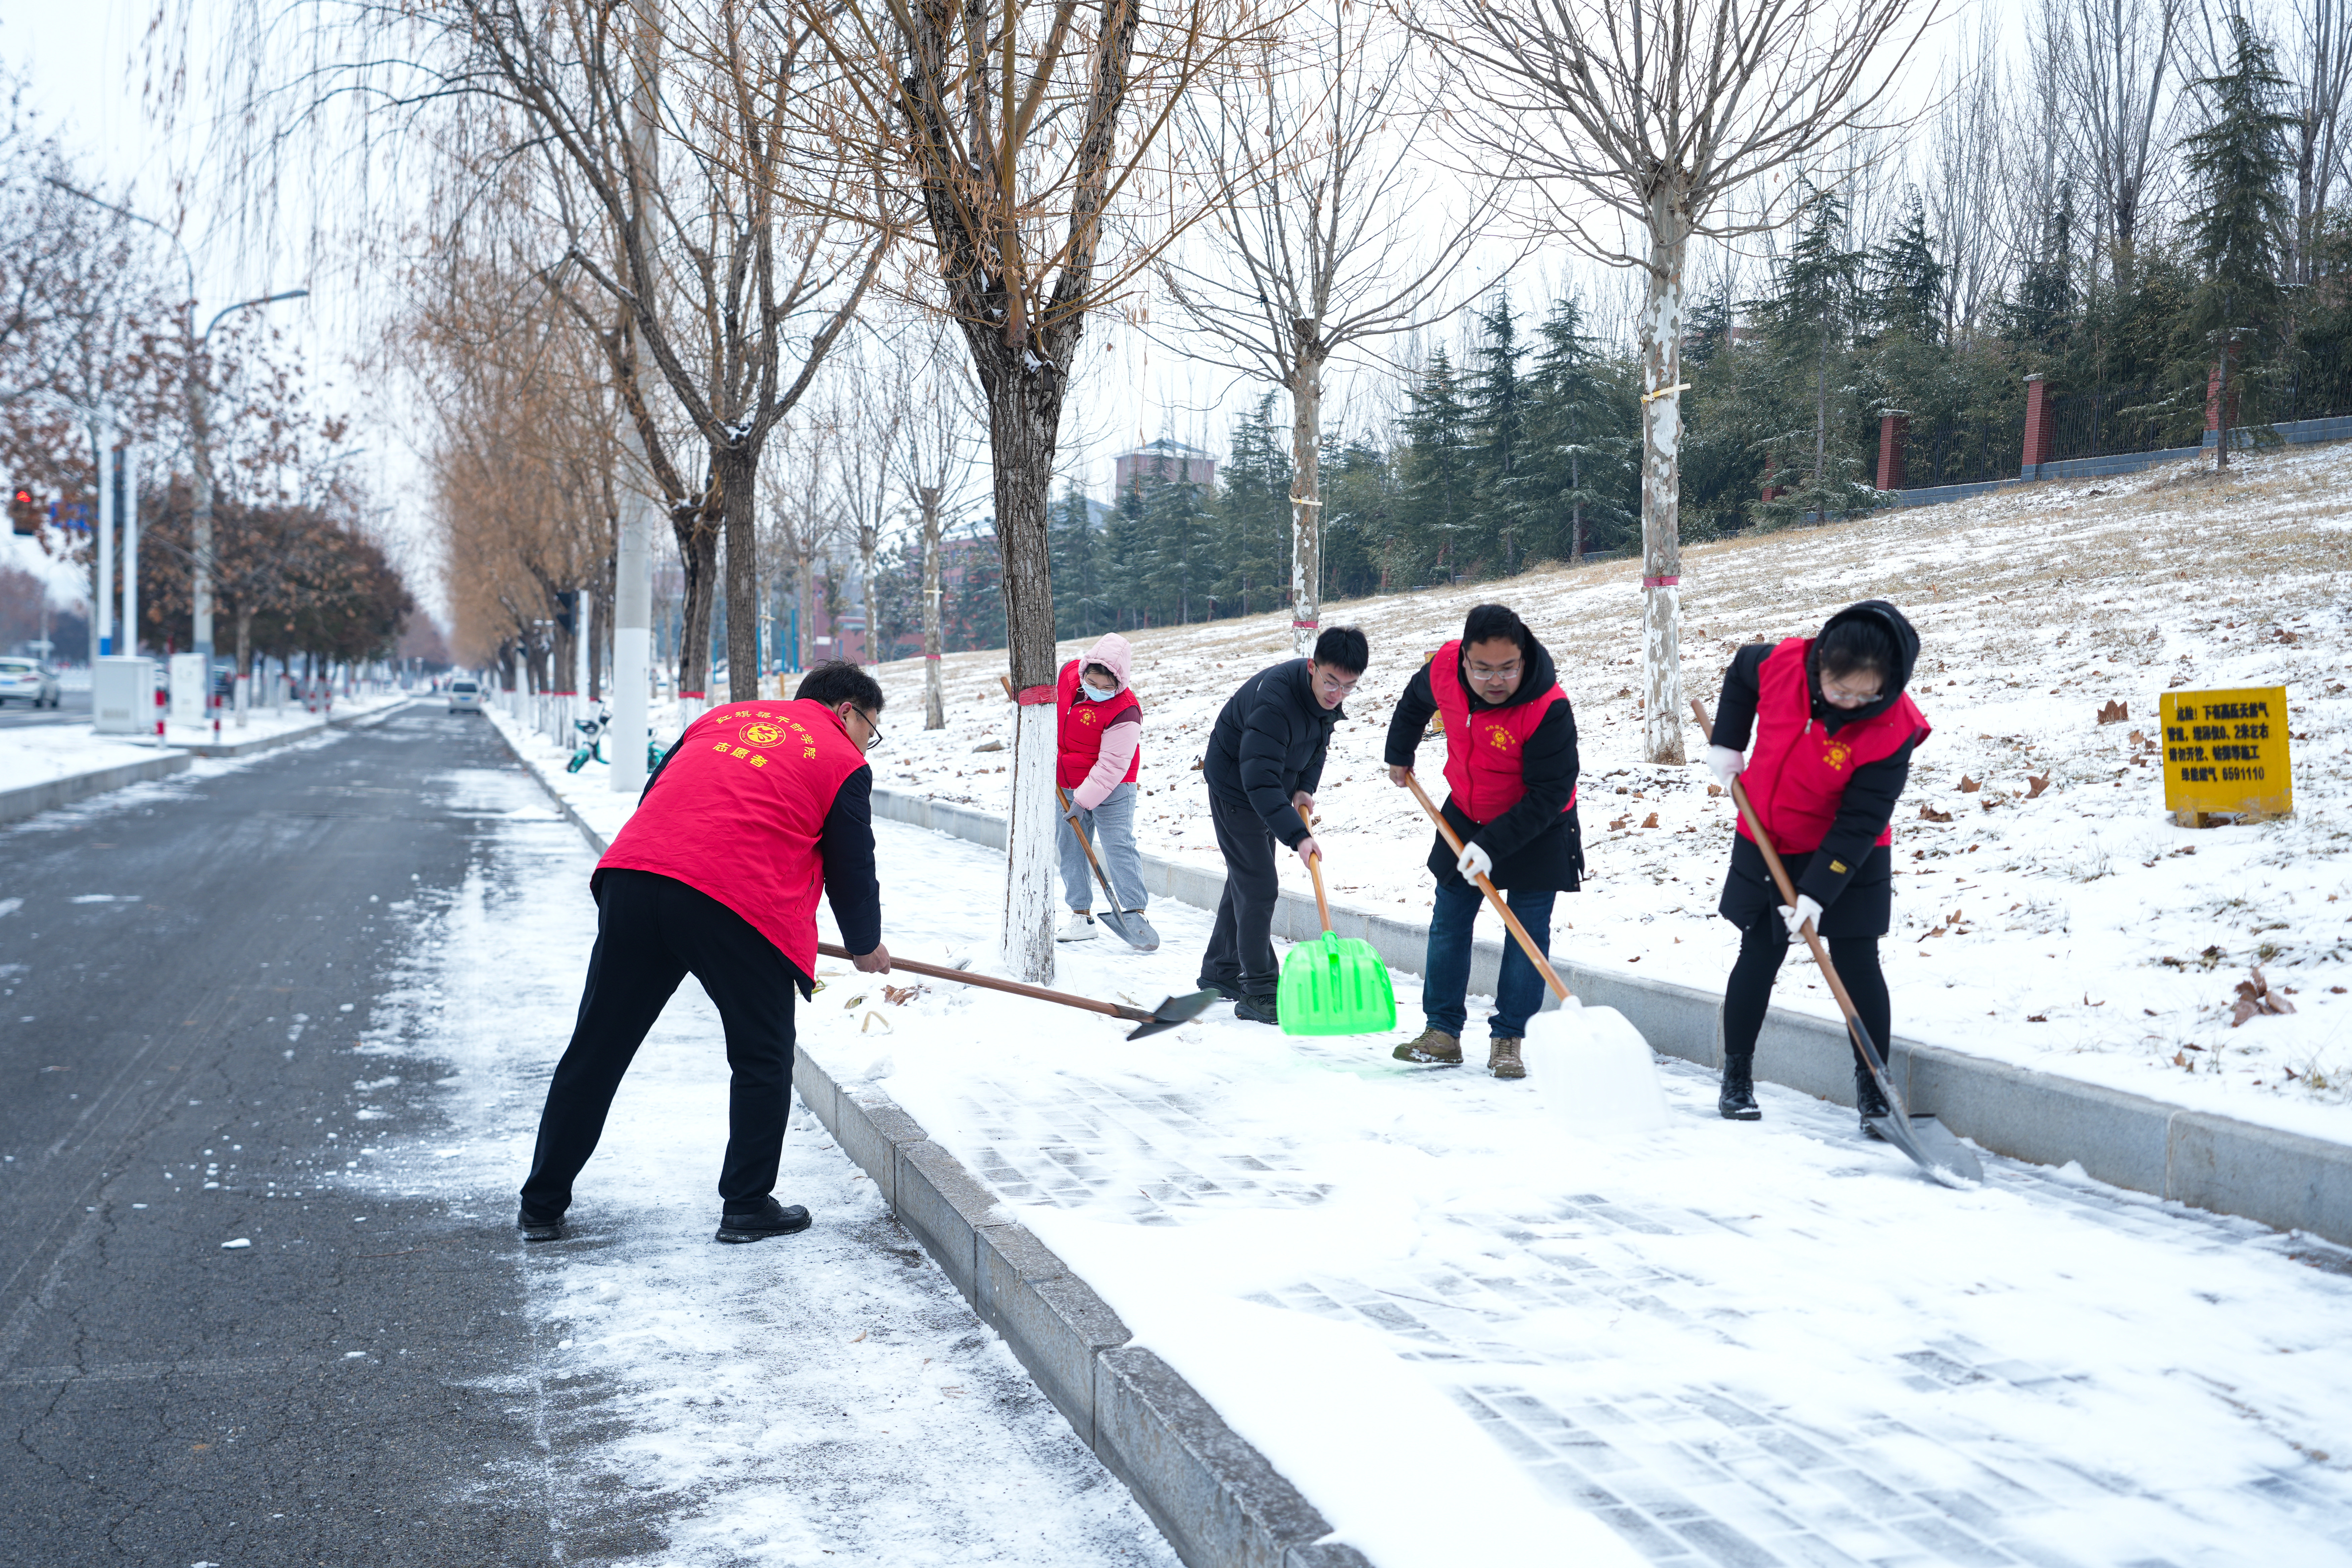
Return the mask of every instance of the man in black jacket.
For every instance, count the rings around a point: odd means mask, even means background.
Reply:
[[[1546,956],[1555,894],[1577,889],[1583,864],[1575,799],[1579,752],[1571,704],[1557,683],[1552,658],[1514,611],[1496,604],[1472,609],[1459,638],[1445,645],[1411,680],[1392,716],[1384,753],[1391,779],[1402,787],[1429,718],[1443,715],[1449,795],[1442,812],[1465,847],[1459,856],[1436,834],[1428,864],[1437,881],[1424,971],[1425,1032],[1393,1052],[1400,1060],[1460,1065],[1473,929],[1484,895],[1469,878],[1482,873],[1507,894],[1509,906]],[[1497,1079],[1524,1078],[1521,1045],[1528,1019],[1541,1006],[1546,986],[1538,972],[1507,934],[1490,1026],[1489,1068]]]
[[[1213,731],[1203,768],[1214,831],[1228,870],[1199,983],[1236,1002],[1235,1016],[1275,1025],[1278,973],[1269,935],[1277,890],[1275,852],[1276,839],[1307,861],[1320,854],[1308,826],[1332,729],[1346,715],[1340,705],[1369,666],[1368,640],[1356,627],[1335,626],[1322,631],[1311,658],[1294,658],[1262,670],[1244,683],[1223,708]]]

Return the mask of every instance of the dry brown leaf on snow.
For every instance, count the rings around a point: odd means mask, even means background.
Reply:
[[[1939,811],[1924,804],[1920,807],[1920,817],[1924,820],[1941,823],[1949,823],[1952,819],[1950,812]]]
[[[1709,798],[1722,795],[1726,793],[1721,785],[1710,784],[1707,787],[1706,792]]]
[[[882,994],[886,1001],[891,1005],[903,1006],[919,995],[923,994],[927,988],[919,984],[911,984],[905,986],[892,986],[886,984],[882,987]]]
[[[1958,787],[1960,793],[1970,794],[1977,793],[1981,787],[1981,783],[1964,774]]]
[[[2053,774],[2046,774],[2038,776],[2028,774],[2027,781],[2029,787],[2026,798],[2030,800],[2037,798],[2047,790],[2052,781]]]
[[[1647,816],[1639,826],[1643,828],[1656,828],[1659,825],[1658,814],[1654,811]]]
[[[2110,700],[2100,709],[2097,717],[2097,722],[2102,725],[2128,720],[2129,710],[2126,703],[2117,700]]]
[[[2237,1027],[2254,1016],[2288,1015],[2296,1012],[2294,1005],[2273,991],[2259,967],[2250,969],[2251,980],[2238,982],[2235,990],[2237,998],[2232,1012],[2232,1026]]]

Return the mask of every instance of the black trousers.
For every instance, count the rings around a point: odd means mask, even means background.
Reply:
[[[1223,985],[1253,996],[1275,993],[1279,976],[1269,933],[1279,889],[1275,862],[1279,842],[1255,810],[1247,805],[1232,805],[1212,794],[1209,805],[1217,843],[1226,863],[1226,879],[1200,973],[1202,986]]]
[[[730,1135],[718,1187],[725,1211],[755,1211],[775,1184],[792,1091],[795,969],[770,942],[733,910],[682,882],[650,872],[614,868],[598,879],[599,926],[573,1035],[552,1076],[520,1205],[524,1216],[543,1220],[562,1215],[572,1199],[572,1184],[599,1142],[614,1097],[638,1047],[686,973],[695,974],[720,1013],[730,1071]]]
[[[1741,945],[1727,987],[1722,1017],[1724,1052],[1727,1061],[1751,1063],[1779,968],[1792,950],[1810,967],[1812,960],[1801,942],[1792,942],[1776,907],[1756,912],[1741,929]],[[1884,1064],[1891,1028],[1891,998],[1880,963],[1877,936],[1825,939],[1828,952]],[[1859,1048],[1853,1047],[1856,1068],[1864,1067]]]

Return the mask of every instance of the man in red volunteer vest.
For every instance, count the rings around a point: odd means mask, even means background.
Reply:
[[[1142,951],[1155,951],[1159,938],[1141,916],[1147,899],[1134,826],[1142,710],[1129,684],[1132,653],[1127,639],[1116,633],[1104,635],[1083,657],[1064,665],[1057,684],[1057,784],[1071,804],[1058,836],[1060,863],[1071,919],[1057,934],[1060,942],[1092,940],[1097,933],[1091,910],[1097,888],[1081,834],[1094,841],[1124,927]]]
[[[1556,680],[1553,659],[1514,611],[1500,605],[1485,605],[1471,610],[1460,638],[1447,644],[1412,679],[1391,718],[1384,752],[1391,779],[1402,788],[1430,716],[1442,715],[1449,795],[1442,812],[1465,845],[1459,857],[1435,834],[1428,864],[1437,881],[1424,969],[1425,1032],[1393,1053],[1403,1061],[1460,1065],[1474,921],[1485,897],[1469,877],[1481,872],[1507,894],[1507,902],[1546,956],[1556,893],[1577,889],[1584,862],[1575,804],[1578,756],[1573,708]],[[1489,1070],[1498,1079],[1524,1078],[1521,1045],[1528,1020],[1542,1004],[1546,983],[1515,942],[1505,942],[1490,1030]]]
[[[1709,765],[1727,788],[1738,776],[1798,892],[1795,908],[1784,906],[1743,820],[1718,910],[1741,929],[1741,945],[1727,988],[1722,1018],[1724,1064],[1718,1110],[1727,1120],[1759,1120],[1751,1077],[1754,1052],[1778,970],[1805,921],[1813,921],[1871,1038],[1885,1051],[1891,1037],[1891,1001],[1877,950],[1892,919],[1891,817],[1916,749],[1931,730],[1906,690],[1919,648],[1916,632],[1894,605],[1873,599],[1832,616],[1817,637],[1742,647],[1727,672],[1710,740]],[[1855,1090],[1864,1134],[1877,1137],[1868,1120],[1889,1110],[1855,1047]]]
[[[811,994],[816,957],[816,902],[822,888],[858,971],[887,974],[870,818],[871,773],[864,754],[878,742],[883,693],[871,675],[838,661],[813,668],[793,699],[724,703],[697,719],[659,764],[638,805],[591,877],[600,919],[575,1030],[550,1083],[530,1172],[521,1190],[518,1222],[527,1241],[561,1237],[576,1179],[596,1145],[616,1089],[640,1044],[686,973],[694,973],[720,1014],[730,1072],[730,1136],[719,1179],[719,1242],[749,1242],[807,1228],[809,1211],[772,1196],[793,1085],[794,997]]]

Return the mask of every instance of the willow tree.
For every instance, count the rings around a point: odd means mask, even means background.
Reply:
[[[1047,538],[1048,496],[1062,421],[1089,315],[1111,302],[1199,206],[1171,166],[1182,159],[1170,126],[1184,93],[1231,67],[1234,54],[1269,25],[1261,0],[893,0],[845,7],[826,0],[793,0],[791,15],[828,49],[839,76],[823,130],[830,145],[862,150],[877,179],[911,202],[936,274],[928,302],[957,322],[987,412],[1012,681],[1017,698],[1002,943],[1006,965],[1029,981],[1051,978],[1054,959],[1055,636]]]
[[[1785,224],[1790,212],[1735,213],[1726,197],[1791,163],[1826,164],[1848,133],[1875,124],[1909,53],[1937,14],[1937,0],[1425,0],[1412,25],[1449,57],[1459,92],[1474,109],[1454,121],[1468,148],[1538,195],[1568,241],[1603,263],[1640,269],[1646,284],[1637,333],[1643,376],[1642,447],[1645,756],[1655,763],[1685,761],[1678,634],[1681,344],[1686,314],[1685,274],[1695,237],[1730,238]]]

